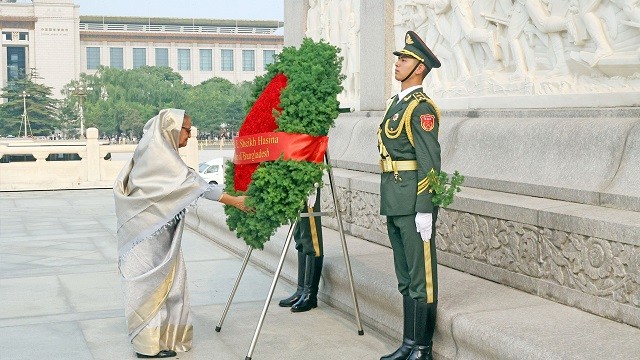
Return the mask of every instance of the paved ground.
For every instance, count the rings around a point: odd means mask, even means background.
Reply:
[[[75,191],[56,191],[0,193],[0,359],[68,359],[135,359],[134,353],[126,338],[119,279],[116,263],[115,217],[111,190],[79,190]],[[208,359],[228,360],[245,358],[271,282],[272,277],[249,264],[221,333],[214,332],[242,261],[199,235],[187,230],[183,243],[188,275],[195,330],[194,349],[177,357],[185,360]],[[290,285],[280,280],[252,358],[256,360],[317,359],[375,359],[392,349],[395,342],[365,327],[365,336],[358,336],[355,325],[347,316],[324,305],[308,313],[296,314],[277,306],[276,301],[294,289]]]

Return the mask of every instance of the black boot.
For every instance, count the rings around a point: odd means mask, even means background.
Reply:
[[[432,349],[431,345],[425,346],[418,345],[414,345],[413,349],[410,355],[405,359],[408,360],[431,360],[433,359],[432,354]]]
[[[308,255],[306,261],[306,270],[305,281],[302,296],[291,308],[291,312],[304,312],[317,307],[317,297],[319,282],[320,281],[323,264],[323,256],[316,257],[313,255]]]
[[[403,343],[396,351],[380,358],[380,360],[406,360],[415,344],[414,335],[414,313],[415,308],[413,299],[408,296],[403,296]]]
[[[415,328],[415,344],[410,354],[405,360],[432,360],[432,339],[435,328],[436,303],[431,303],[429,304],[422,301],[414,301],[415,307]]]
[[[306,263],[306,255],[302,251],[298,251],[298,271],[297,290],[289,297],[280,301],[279,304],[280,307],[290,307],[298,301],[302,295],[303,291],[305,277]]]

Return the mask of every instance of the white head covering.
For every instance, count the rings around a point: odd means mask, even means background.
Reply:
[[[125,253],[134,245],[157,231],[202,194],[208,186],[207,182],[183,162],[178,152],[179,139],[184,117],[184,110],[172,109],[164,109],[146,123],[143,135],[129,163],[122,169],[115,182],[114,192],[117,221],[117,234],[119,242],[119,254]]]

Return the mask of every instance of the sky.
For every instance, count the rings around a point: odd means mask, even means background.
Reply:
[[[221,19],[256,20],[275,20],[284,21],[284,0],[75,0],[76,5],[80,5],[80,15],[128,16],[155,17],[163,17]]]

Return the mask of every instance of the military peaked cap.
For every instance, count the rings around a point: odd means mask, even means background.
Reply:
[[[412,57],[418,60],[423,63],[430,68],[437,68],[441,66],[440,62],[430,49],[416,33],[412,31],[407,31],[405,38],[405,45],[403,49],[398,51],[393,52],[394,55],[399,56],[404,55]]]

